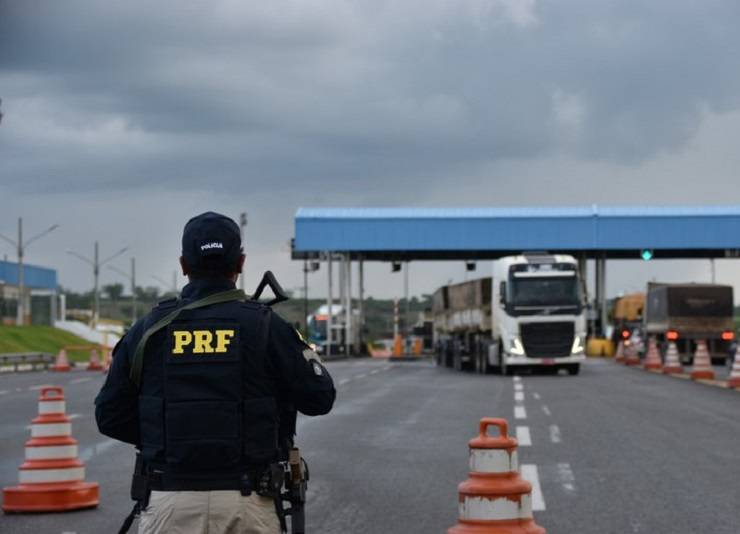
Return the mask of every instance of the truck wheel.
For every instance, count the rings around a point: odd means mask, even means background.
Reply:
[[[566,369],[569,375],[574,376],[579,374],[580,368],[580,364],[570,364],[566,366]]]

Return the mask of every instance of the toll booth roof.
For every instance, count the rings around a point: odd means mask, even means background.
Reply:
[[[649,250],[654,258],[737,257],[740,249],[740,205],[708,206],[590,206],[563,207],[385,208],[300,208],[295,215],[294,259],[315,258],[328,251],[347,252],[354,258],[362,257],[369,260],[472,259],[494,258],[522,251],[543,251],[581,255],[588,257],[639,258],[641,251]]]

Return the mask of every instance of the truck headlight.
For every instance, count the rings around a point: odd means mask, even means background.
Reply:
[[[573,354],[580,354],[584,352],[584,347],[582,337],[577,335],[574,339],[571,352]]]
[[[513,355],[523,356],[525,353],[522,343],[519,336],[511,336],[511,344],[509,352]]]

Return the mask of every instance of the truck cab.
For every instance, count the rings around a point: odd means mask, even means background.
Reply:
[[[565,369],[571,374],[578,374],[580,363],[585,360],[586,324],[582,287],[577,262],[572,256],[562,255],[534,254],[505,257],[494,262],[492,292],[492,343],[489,348],[488,363],[506,373],[519,366],[548,366],[554,369]]]

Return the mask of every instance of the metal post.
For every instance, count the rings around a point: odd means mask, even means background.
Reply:
[[[137,307],[136,284],[136,276],[135,259],[133,256],[131,259],[131,275],[130,279],[132,296],[132,326],[136,322],[138,317],[137,312]]]
[[[17,325],[21,326],[25,324],[25,299],[24,276],[23,257],[24,255],[22,229],[22,218],[19,216],[18,223],[18,238],[17,242],[18,264],[19,300],[18,298],[17,317]]]
[[[715,264],[715,260],[714,258],[710,258],[711,278],[711,283],[714,284],[716,283],[716,275]]]
[[[63,293],[59,295],[60,303],[60,320],[62,321],[66,321],[66,295]]]
[[[352,294],[351,271],[351,257],[348,252],[345,257],[345,264],[346,274],[345,278],[346,284],[345,329],[345,347],[347,356],[349,356],[354,344],[352,318]]]
[[[364,283],[364,267],[363,260],[360,256],[358,263],[358,329],[356,337],[357,343],[357,349],[356,351],[358,355],[363,352],[362,344],[364,340]]]
[[[304,335],[308,338],[308,323],[307,325],[308,317],[308,263],[305,258],[303,263],[304,285],[304,312],[303,317],[304,331]]]
[[[57,320],[57,303],[58,295],[56,287],[50,296],[50,324],[53,328]]]
[[[405,338],[404,343],[407,343],[410,333],[410,322],[409,317],[410,313],[409,290],[409,268],[410,262],[405,262],[404,275],[404,296],[405,300],[404,323],[404,334]]]
[[[94,259],[93,263],[94,281],[94,307],[92,321],[93,328],[97,327],[99,316],[99,246],[98,241],[95,241],[94,246]]]
[[[332,332],[333,324],[333,315],[332,311],[333,299],[332,261],[332,253],[327,251],[326,256],[327,261],[328,281],[327,304],[326,339],[326,356],[331,357],[331,346],[333,337]]]
[[[607,308],[606,289],[606,258],[604,252],[596,259],[596,307],[600,324],[600,335],[604,336],[606,331],[608,312]]]

